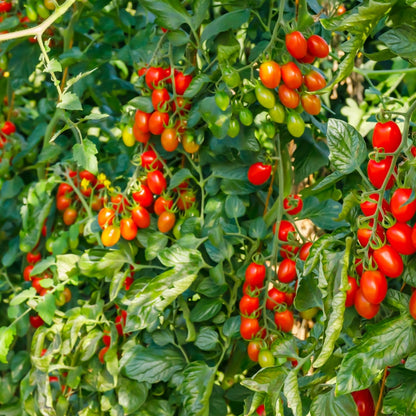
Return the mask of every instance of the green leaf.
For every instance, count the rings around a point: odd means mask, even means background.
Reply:
[[[185,92],[184,95],[185,98],[192,98],[196,96],[203,88],[207,83],[211,82],[211,78],[207,75],[202,73],[194,77]]]
[[[199,268],[203,267],[204,263],[202,256],[200,251],[193,249],[186,249],[182,247],[175,243],[173,246],[166,248],[159,253],[158,258],[163,265],[167,267],[172,267],[179,268],[183,266],[186,266],[194,268]]]
[[[58,72],[62,72],[62,67],[60,63],[60,62],[53,58],[53,59],[50,60],[44,70],[44,71],[49,73]]]
[[[348,351],[343,360],[340,369],[337,374],[336,394],[345,394],[350,392],[364,389],[369,387],[377,377],[380,377],[386,366],[394,366],[400,363],[401,359],[405,357],[416,348],[416,329],[414,325],[414,319],[408,315],[402,315],[379,323],[369,328],[367,332],[357,345]]]
[[[245,9],[227,13],[215,19],[207,25],[202,33],[201,38],[201,42],[204,42],[216,36],[220,33],[232,29],[238,29],[243,24],[248,21],[250,14],[250,9]]]
[[[398,416],[409,416],[415,414],[416,408],[416,397],[414,393],[416,388],[416,381],[414,375],[414,371],[410,371],[396,368],[391,370],[387,380],[388,393],[385,396],[383,400],[383,413]]]
[[[224,112],[216,105],[215,101],[215,97],[205,97],[199,104],[199,110],[203,119],[207,122],[209,128],[214,136],[220,139],[226,137],[228,129],[231,116],[231,109],[230,105]]]
[[[113,275],[121,269],[126,263],[131,263],[131,259],[126,256],[126,251],[95,248],[94,249],[90,249],[83,253],[79,261],[78,266],[82,274],[89,277],[104,278]]]
[[[209,367],[206,363],[198,361],[193,361],[187,365],[183,373],[184,379],[179,388],[179,392],[182,396],[183,410],[183,416],[209,416],[209,401],[215,379],[216,367]]]
[[[0,362],[5,363],[7,363],[7,357],[9,350],[9,348],[13,341],[16,334],[16,330],[15,326],[10,326],[12,327],[0,327]]]
[[[78,166],[89,171],[95,175],[98,174],[98,164],[96,156],[95,156],[98,152],[96,147],[94,143],[87,139],[84,139],[82,143],[78,143],[73,146],[73,157]]]
[[[166,246],[169,240],[168,236],[160,232],[154,231],[149,237],[147,241],[147,246],[145,252],[145,258],[149,261],[155,259]]]
[[[47,293],[43,298],[41,302],[39,302],[35,309],[39,314],[40,317],[49,325],[51,324],[53,319],[56,308],[55,297],[52,293]]]
[[[26,351],[18,351],[13,357],[11,361],[11,373],[12,383],[16,383],[20,382],[23,377],[27,375],[31,368],[30,354]]]
[[[183,182],[190,178],[195,179],[191,172],[187,168],[183,168],[178,171],[174,174],[170,180],[169,184],[168,189],[171,190],[177,187]]]
[[[159,399],[153,399],[146,402],[139,410],[134,416],[174,416],[175,410],[170,403],[166,400],[162,400],[158,398]]]
[[[300,311],[304,311],[309,309],[315,307],[322,309],[324,308],[321,291],[318,286],[318,281],[314,275],[310,274],[304,277],[302,275],[299,279],[298,287],[295,298],[295,305],[296,309]]]
[[[329,159],[333,167],[338,171],[344,174],[347,174],[359,169],[361,164],[367,159],[367,150],[365,142],[360,134],[351,126],[342,120],[334,119],[328,119],[327,137],[327,141],[330,152]]]
[[[195,344],[198,348],[204,351],[211,351],[216,349],[217,348],[217,344],[219,341],[219,337],[217,331],[210,327],[202,327],[199,332],[196,339]]]
[[[61,101],[57,104],[57,108],[60,108],[66,110],[82,110],[83,108],[80,100],[77,95],[71,92],[65,92],[61,97]]]
[[[167,346],[162,348],[158,347],[146,348],[140,345],[137,345],[124,363],[122,363],[123,367],[122,369],[126,375],[128,377],[139,382],[157,383],[162,381],[167,383],[176,372],[183,370],[186,364],[183,356],[179,350],[173,347]]]
[[[292,411],[294,416],[302,416],[302,404],[299,390],[298,385],[298,380],[297,376],[298,372],[292,369],[287,376],[283,387],[283,391],[286,397],[288,402],[288,406]]]
[[[401,277],[402,277],[403,281],[413,287],[416,287],[416,257],[411,257],[413,258],[410,258],[405,268]]]
[[[221,309],[222,305],[221,299],[215,298],[216,299],[203,298],[197,302],[196,306],[192,309],[191,314],[191,322],[202,322],[211,319],[217,315]]]
[[[18,305],[22,303],[27,300],[27,299],[32,298],[36,295],[36,290],[32,287],[28,289],[26,289],[24,290],[19,293],[11,300],[10,305],[13,306]]]
[[[73,254],[65,254],[56,256],[56,264],[59,281],[66,281],[72,277],[77,274],[77,266],[80,259],[80,256]]]
[[[263,217],[258,217],[249,222],[248,233],[248,235],[252,238],[261,240],[262,239],[267,235],[268,231],[268,229]]]
[[[246,212],[246,208],[243,202],[238,196],[232,195],[228,195],[225,202],[225,211],[227,216],[232,219],[242,217]]]
[[[154,110],[152,102],[150,97],[139,96],[134,98],[128,102],[128,105],[130,105],[137,109],[138,109],[146,113],[152,113]]]
[[[6,199],[10,199],[15,197],[22,191],[24,184],[24,183],[21,177],[16,175],[12,179],[5,181],[4,182],[2,187],[0,191],[0,198],[6,200]]]
[[[191,24],[191,20],[189,15],[186,10],[182,5],[179,0],[141,0],[140,4],[151,12],[157,17],[157,21],[159,25],[167,29],[176,30],[183,24],[186,23]]]
[[[270,367],[264,368],[257,372],[251,379],[247,378],[241,381],[241,385],[245,386],[251,390],[257,392],[269,392],[272,386],[270,385],[272,381],[277,383],[279,380],[282,385],[285,381],[287,372],[283,367],[273,366],[275,367]]]
[[[192,18],[192,24],[194,28],[198,28],[201,24],[207,15],[208,10],[211,5],[211,0],[195,0],[193,3],[193,10],[194,14]]]
[[[145,383],[141,383],[121,377],[120,380],[120,386],[118,390],[118,397],[119,403],[123,408],[123,409],[126,414],[130,414],[136,412],[146,401],[148,394],[148,389]]]
[[[416,62],[416,50],[412,46],[416,41],[416,33],[415,28],[409,25],[402,25],[400,26],[396,26],[389,30],[381,34],[378,39],[384,43],[391,51],[405,59],[409,59],[414,65]]]
[[[324,415],[339,416],[358,416],[357,406],[354,401],[351,395],[347,394],[348,395],[336,396],[334,394],[334,388],[324,393],[318,394],[313,401],[311,405],[311,416],[320,416]]]

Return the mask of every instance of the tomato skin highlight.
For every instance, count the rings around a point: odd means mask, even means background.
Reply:
[[[263,184],[268,181],[271,175],[272,167],[271,165],[264,164],[261,162],[256,162],[250,166],[247,176],[250,183],[258,186]]]
[[[279,98],[281,102],[285,107],[289,108],[294,109],[298,107],[300,102],[300,97],[297,91],[291,89],[284,84],[281,84],[278,91]]]
[[[386,233],[387,239],[391,245],[399,254],[408,255],[414,254],[416,252],[416,248],[412,242],[412,227],[405,223],[397,223],[389,228]]]
[[[274,61],[266,61],[261,64],[259,70],[259,76],[262,83],[265,87],[272,89],[276,88],[279,84],[281,79],[281,69],[279,64]]]
[[[399,277],[402,273],[404,267],[402,258],[398,252],[389,244],[385,244],[385,245],[378,249],[374,250],[373,257],[380,271],[386,276],[391,278],[395,278]]]
[[[396,220],[400,222],[404,223],[412,219],[416,212],[416,199],[408,203],[411,197],[412,189],[408,188],[397,188],[394,192],[391,198],[390,203],[391,211]]]
[[[393,153],[397,150],[400,145],[402,141],[402,137],[400,129],[397,124],[393,121],[389,121],[384,123],[380,122],[376,123],[373,133],[372,142],[374,148],[383,148],[385,153]]]
[[[354,304],[356,310],[359,315],[367,319],[371,319],[376,316],[380,308],[380,304],[373,304],[369,302],[368,301],[364,296],[362,292],[361,288],[359,288],[356,293]]]
[[[366,270],[362,275],[360,281],[360,287],[363,295],[370,303],[374,304],[378,304],[382,302],[387,294],[388,286],[386,277],[378,270]]]

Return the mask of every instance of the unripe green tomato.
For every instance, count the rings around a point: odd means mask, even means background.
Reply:
[[[35,148],[28,153],[25,158],[26,163],[31,164],[32,164],[37,160],[38,152],[36,148]]]
[[[251,91],[245,94],[244,94],[243,98],[243,102],[244,102],[250,105],[251,104],[253,104],[256,100],[256,96],[254,92],[255,91]]]
[[[53,249],[53,245],[54,239],[51,237],[50,237],[46,240],[45,245],[45,249],[50,253],[52,253]]]
[[[240,75],[236,70],[231,67],[228,67],[223,70],[223,74],[222,78],[226,85],[230,88],[235,88],[240,85],[241,81]]]
[[[262,127],[265,133],[268,138],[274,138],[276,133],[276,129],[274,124],[272,123],[274,122],[267,121],[262,124]]]
[[[301,311],[299,312],[301,317],[304,319],[309,320],[316,316],[319,310],[319,308],[315,307],[308,309],[304,311]]]
[[[26,10],[26,14],[30,21],[35,22],[37,21],[38,17],[37,13],[35,9],[32,5],[28,4],[29,5],[25,5]]]
[[[274,107],[276,103],[275,95],[272,90],[269,89],[265,87],[260,84],[258,84],[255,89],[255,94],[258,102],[265,108],[270,109]]]
[[[263,368],[274,366],[275,362],[275,359],[271,351],[264,349],[259,352],[258,361],[259,365]]]
[[[77,238],[75,239],[69,239],[69,246],[71,250],[76,250],[79,244],[79,239]]]
[[[181,229],[183,224],[185,220],[185,218],[183,217],[177,220],[173,229],[173,234],[176,239],[180,239],[182,236]]]
[[[231,137],[232,138],[236,137],[239,133],[240,129],[240,126],[239,121],[234,118],[231,118],[230,121],[229,127],[227,133],[227,135]]]
[[[269,113],[270,117],[274,122],[279,123],[284,123],[286,115],[284,106],[282,104],[278,103],[276,103],[274,107],[269,110]]]
[[[215,95],[215,100],[218,107],[223,111],[225,111],[228,107],[230,103],[230,98],[226,92],[221,90],[218,90]]]
[[[66,298],[63,292],[60,292],[58,296],[55,298],[55,302],[56,306],[63,306],[66,302]]]
[[[132,126],[127,125],[123,128],[122,135],[122,139],[124,143],[127,147],[131,147],[135,145],[136,141],[133,133],[133,129]]]
[[[36,10],[39,16],[44,19],[48,18],[50,14],[48,10],[43,3],[44,2],[38,2],[36,5]]]
[[[240,112],[239,114],[239,118],[241,123],[246,126],[250,126],[253,122],[253,115],[251,111],[247,108],[243,108]]]
[[[303,134],[305,130],[305,125],[304,121],[298,112],[291,111],[289,114],[287,121],[287,127],[289,132],[292,136],[297,138],[303,135]]]
[[[6,70],[7,68],[8,60],[6,55],[4,54],[0,56],[0,69],[2,70]]]
[[[51,11],[55,9],[55,4],[53,0],[44,0],[43,2],[45,7],[49,10],[51,10]]]

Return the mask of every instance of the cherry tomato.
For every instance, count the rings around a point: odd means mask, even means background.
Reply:
[[[125,125],[122,131],[122,138],[123,142],[127,147],[131,147],[135,145],[136,139],[133,131],[133,127],[128,125]]]
[[[364,272],[363,263],[362,259],[358,258],[355,258],[354,262],[355,264],[355,269],[358,275],[361,276],[363,273]]]
[[[285,41],[286,47],[291,56],[297,59],[301,59],[306,55],[307,51],[307,42],[305,38],[302,33],[298,31],[293,32],[285,35]]]
[[[148,87],[152,90],[159,85],[159,84],[165,77],[165,72],[163,68],[159,67],[151,67],[146,71],[145,80],[145,81]]]
[[[155,110],[160,110],[167,111],[169,108],[170,95],[167,89],[163,87],[164,88],[155,88],[152,92],[151,98],[153,106]]]
[[[271,90],[259,84],[255,87],[255,92],[256,98],[260,105],[261,105],[265,108],[270,109],[274,107],[276,103],[275,96],[274,92]]]
[[[316,57],[319,58],[324,58],[328,56],[329,52],[329,48],[328,44],[323,38],[318,35],[314,34],[315,35],[310,36],[307,41],[307,50],[311,55]]]
[[[367,319],[371,319],[376,316],[380,308],[380,304],[373,304],[369,302],[368,301],[364,296],[362,292],[361,288],[359,288],[356,293],[354,303],[355,308],[358,314],[363,317]]]
[[[76,209],[70,206],[65,209],[63,213],[63,219],[64,223],[68,226],[73,224],[76,220],[78,213]]]
[[[34,265],[32,264],[26,266],[23,272],[23,277],[25,281],[30,281],[32,280],[31,273],[34,267]]]
[[[297,278],[296,265],[295,261],[292,260],[288,258],[285,258],[280,264],[277,275],[277,278],[280,282],[285,283],[289,283],[293,281]]]
[[[396,223],[391,227],[387,230],[386,235],[388,241],[391,245],[399,254],[410,255],[416,253],[416,248],[412,242],[412,227],[405,223]]]
[[[84,179],[90,182],[93,186],[97,183],[97,179],[95,175],[87,170],[83,170],[79,172],[79,176],[82,181]]]
[[[149,133],[149,122],[151,114],[152,113],[147,113],[143,111],[139,110],[137,110],[135,114],[135,121],[134,123],[141,132],[145,133]]]
[[[359,242],[362,247],[366,247],[369,243],[372,235],[372,229],[374,221],[370,220],[367,224],[364,225],[357,230],[357,238]],[[385,233],[383,227],[379,224],[377,224],[376,230],[376,234],[383,243],[385,239]]]
[[[287,119],[287,128],[289,132],[292,136],[297,138],[302,136],[305,130],[305,123],[300,114],[294,111],[291,111]]]
[[[150,225],[151,220],[149,212],[142,206],[139,205],[132,208],[131,213],[132,218],[137,227],[138,227],[142,229],[148,228]]]
[[[72,201],[72,200],[69,196],[65,195],[60,195],[56,200],[56,206],[59,211],[64,211],[71,205]]]
[[[265,277],[266,273],[266,267],[262,264],[258,264],[254,262],[253,262],[251,263],[250,263],[246,270],[245,275],[245,279],[246,283],[252,287],[260,288],[263,287]]]
[[[389,121],[384,123],[378,122],[375,127],[373,132],[372,143],[374,148],[383,148],[386,153],[393,153],[397,150],[400,145],[402,141],[401,131],[397,124],[393,121]]]
[[[259,353],[258,360],[259,365],[263,368],[270,367],[275,365],[275,359],[271,351],[270,351],[266,349],[262,349]]]
[[[228,107],[230,103],[230,98],[226,91],[221,90],[217,90],[215,94],[215,101],[218,107],[223,111],[225,111]]]
[[[177,201],[177,206],[179,210],[184,211],[192,207],[194,204],[196,200],[196,196],[194,192],[194,191],[185,189],[179,192],[179,197]]]
[[[181,137],[181,141],[183,148],[186,152],[191,154],[195,153],[199,150],[200,146],[196,141],[193,134],[189,132],[185,132]]]
[[[358,285],[356,279],[350,276],[348,276],[348,288],[346,292],[346,296],[345,305],[346,307],[350,307],[354,305],[354,304],[356,293],[358,289]]]
[[[161,112],[157,110],[151,114],[149,121],[149,129],[152,134],[157,135],[161,135],[164,130],[169,123],[169,114],[165,112]]]
[[[259,353],[262,347],[262,342],[258,340],[253,340],[249,342],[247,348],[247,354],[251,361],[258,362]]]
[[[404,266],[403,261],[400,255],[393,247],[388,244],[386,244],[380,248],[376,249],[373,253],[373,257],[380,271],[386,276],[393,278],[397,278],[402,274]]]
[[[305,56],[297,61],[307,64],[312,64],[314,62],[315,58],[315,57],[308,52],[307,52]]]
[[[281,66],[281,73],[282,79],[285,85],[289,88],[294,90],[295,89],[300,88],[303,83],[303,78],[302,73],[298,66],[293,62],[291,61]]]
[[[293,109],[297,108],[300,102],[300,98],[299,94],[295,90],[291,89],[284,84],[283,84],[279,86],[278,94],[281,102],[286,108],[290,108]]]
[[[164,149],[169,152],[173,152],[178,147],[179,143],[178,135],[176,129],[174,128],[167,128],[162,132],[161,139],[161,144]]]
[[[141,184],[139,189],[133,192],[132,195],[133,200],[138,203],[142,206],[144,207],[148,207],[152,205],[153,201],[153,194],[150,190],[148,186],[144,184]]]
[[[167,185],[166,180],[162,172],[158,170],[154,170],[156,171],[149,171],[147,174],[147,184],[150,190],[151,190],[153,194],[160,195],[166,189]]]
[[[104,364],[105,358],[104,358],[109,348],[108,346],[104,346],[99,352],[98,357],[99,361],[103,364]]]
[[[371,216],[375,214],[377,209],[377,207],[380,196],[378,193],[374,193],[369,195],[369,200],[363,201],[365,202],[360,203],[360,207],[362,211],[365,216]],[[381,209],[378,215],[378,221],[382,221],[384,213],[384,215],[391,211],[390,206],[384,198],[381,205]]]
[[[104,207],[99,211],[98,216],[98,222],[99,226],[103,229],[108,225],[112,225],[115,215],[115,211],[112,209]]]
[[[31,326],[36,329],[43,325],[44,323],[43,319],[38,315],[33,315],[35,316],[30,316],[29,319]]]
[[[344,4],[342,4],[338,6],[337,11],[337,15],[340,16],[346,12],[346,8]]]
[[[306,243],[302,245],[299,251],[299,258],[303,261],[305,261],[309,255],[310,251],[311,248],[313,243],[311,242],[306,242]]]
[[[121,219],[120,224],[120,231],[121,235],[124,239],[129,241],[135,239],[137,234],[138,230],[137,226],[134,221],[131,217],[126,217]]]
[[[293,258],[294,255],[299,251],[299,247],[295,245],[289,244],[285,244],[281,246],[281,250],[279,252],[280,256],[285,259],[288,258]]]
[[[265,87],[272,89],[276,88],[279,84],[281,79],[281,69],[278,63],[274,61],[266,61],[261,64],[259,70],[259,76],[262,83]]]
[[[47,9],[52,11],[53,10],[55,9],[55,2],[52,0],[44,0],[44,5]]]
[[[284,332],[291,332],[292,329],[294,324],[294,319],[293,314],[290,310],[286,309],[286,310],[281,312],[277,311],[275,312],[274,316],[274,320],[276,325],[278,329]]]
[[[168,209],[172,208],[173,204],[173,199],[168,197],[163,196],[159,196],[155,201],[154,206],[154,210],[155,214],[159,216]]]
[[[185,98],[181,96],[177,96],[175,100],[174,100],[172,104],[173,112],[177,111],[182,115],[186,114],[191,108],[191,104],[188,99]]]
[[[43,287],[41,285],[41,281],[42,281],[44,277],[32,277],[32,287],[37,291],[35,292],[40,293],[43,289]]]
[[[231,118],[230,120],[229,127],[227,133],[227,135],[231,137],[232,138],[236,137],[239,134],[240,130],[240,125],[238,121],[234,118]]]
[[[259,298],[257,297],[252,297],[248,295],[243,295],[239,303],[239,307],[240,313],[244,316],[250,317],[252,315],[258,315],[258,310],[260,306]]]
[[[111,201],[112,205],[116,212],[121,213],[123,213],[129,205],[130,205],[128,200],[121,194],[111,195]]]
[[[253,164],[249,167],[248,174],[248,179],[251,184],[256,185],[261,185],[268,181],[271,175],[272,167],[271,165],[264,164],[261,162],[257,162]]]
[[[26,255],[26,259],[28,263],[33,265],[37,263],[41,260],[42,256],[41,253],[37,252],[28,252]]]
[[[275,122],[281,124],[285,121],[286,113],[283,105],[279,103],[276,103],[274,107],[269,110],[269,114],[271,119]]]
[[[151,137],[150,132],[145,133],[140,130],[137,124],[138,123],[134,123],[132,130],[134,137],[134,139],[138,142],[145,144],[149,141],[150,137]]]
[[[222,78],[224,82],[228,87],[232,89],[235,88],[240,85],[241,81],[241,78],[239,72],[238,72],[233,68],[231,67],[227,67],[222,70]]]
[[[310,70],[304,77],[304,83],[305,85],[309,91],[316,91],[321,89],[325,87],[326,85],[326,81],[324,77],[318,72],[314,70]]]
[[[253,122],[253,115],[251,111],[247,108],[246,107],[242,109],[241,110],[239,114],[239,119],[242,124],[246,126],[250,126]]]
[[[360,286],[362,294],[370,303],[374,304],[378,304],[382,302],[387,294],[388,286],[386,277],[378,270],[366,270],[362,275],[360,281]]]
[[[366,390],[356,391],[351,393],[352,396],[357,406],[358,416],[374,416],[375,414],[374,400],[373,399],[371,393],[368,389],[364,389]]]
[[[115,319],[115,326],[119,336],[123,336],[124,332],[125,321],[121,315],[118,315]]]
[[[3,127],[1,128],[1,132],[6,135],[8,135],[12,134],[16,132],[16,127],[14,123],[10,121],[5,121]]]
[[[175,84],[175,88],[176,94],[181,95],[183,95],[189,86],[194,76],[190,75],[184,75],[182,72],[178,71],[174,78]]]
[[[317,115],[320,113],[321,109],[321,101],[318,95],[312,95],[306,94],[301,97],[301,104],[306,113],[307,113],[311,115]]]
[[[416,212],[416,200],[412,198],[412,194],[413,190],[409,188],[397,188],[394,192],[391,198],[390,203],[391,211],[396,220],[400,222],[404,223],[412,219]]]
[[[279,225],[278,236],[278,237],[280,241],[288,241],[289,235],[295,233],[295,228],[292,223],[286,220],[282,220]],[[273,233],[275,233],[276,224],[274,224],[273,229]]]
[[[120,238],[120,228],[116,226],[112,225],[108,225],[103,231],[101,235],[101,239],[102,243],[105,247],[109,247],[113,246],[118,243],[118,242]]]
[[[274,310],[277,307],[286,302],[286,293],[282,292],[277,289],[273,287],[268,292],[266,303],[266,308],[270,310]]]
[[[302,211],[303,206],[303,202],[300,196],[301,195],[296,195],[292,194],[283,199],[283,206],[287,214],[291,215],[295,215]]]
[[[368,178],[373,186],[379,189],[382,187],[385,180],[389,171],[393,160],[391,156],[389,156],[377,162],[374,160],[369,160],[367,167],[367,172]],[[392,188],[395,182],[393,173],[388,180],[387,184],[386,189]]]
[[[241,320],[240,329],[240,333],[243,339],[248,340],[250,340],[255,337],[260,330],[260,326],[259,322],[257,318],[248,318],[242,317]]]
[[[56,196],[58,197],[64,195],[69,194],[73,192],[73,190],[72,186],[67,183],[60,183],[60,184],[58,187],[57,194]]]
[[[414,291],[411,296],[410,298],[409,305],[409,311],[412,317],[416,320],[416,291]]]
[[[158,223],[157,221],[158,228],[160,232],[165,233],[169,232],[174,226],[176,221],[176,217],[174,213],[171,211],[167,211],[167,210],[163,212],[162,212],[158,218]]]
[[[256,413],[260,416],[266,416],[265,407],[265,405],[263,404],[259,406],[258,406],[256,410]]]
[[[411,238],[413,246],[416,248],[416,224],[413,226]]]
[[[150,170],[148,169],[153,169],[162,170],[163,168],[163,164],[161,160],[159,160],[156,154],[153,150],[147,150],[141,154],[141,166],[145,169]]]

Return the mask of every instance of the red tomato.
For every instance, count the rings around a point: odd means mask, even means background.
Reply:
[[[106,346],[102,348],[99,353],[98,356],[99,361],[100,361],[103,365],[105,360],[104,357],[107,352],[109,348],[110,347]]]
[[[283,200],[283,206],[287,214],[291,215],[295,215],[302,211],[303,206],[303,202],[300,196],[301,195],[295,195],[291,194]]]
[[[256,410],[256,413],[260,416],[266,416],[265,407],[265,405],[263,404],[259,406],[258,406]]]
[[[32,277],[32,287],[35,288],[36,292],[39,293],[43,290],[43,287],[41,285],[41,281],[42,281],[44,277]]]
[[[179,140],[177,132],[178,131],[174,128],[165,128],[161,135],[161,144],[164,149],[168,152],[173,152],[177,148],[179,144]]]
[[[141,184],[139,189],[131,194],[134,201],[138,203],[142,206],[144,207],[148,207],[152,205],[153,201],[153,194],[150,190],[148,186],[144,184]]]
[[[266,303],[266,308],[270,310],[273,310],[280,305],[286,302],[286,293],[282,292],[277,289],[273,287],[268,292]]]
[[[58,197],[63,195],[72,193],[73,191],[73,190],[72,186],[67,183],[63,182],[65,183],[60,183],[60,185],[58,187],[57,194],[56,196]]]
[[[121,213],[125,211],[126,209],[130,204],[128,200],[121,194],[111,195],[111,201],[112,205],[116,212]]]
[[[356,257],[354,261],[355,265],[355,268],[358,275],[360,276],[362,275],[364,271],[363,267],[363,263],[362,259],[357,258]]]
[[[281,246],[281,250],[279,252],[280,256],[285,259],[289,258],[293,258],[297,253],[299,251],[299,247],[295,245],[285,244]]]
[[[413,226],[411,238],[413,246],[416,248],[416,224]]]
[[[370,220],[367,224],[363,224],[357,231],[357,238],[359,242],[362,247],[366,247],[369,243],[372,235],[372,229],[374,221]],[[376,229],[376,234],[380,239],[383,243],[385,240],[385,235],[384,228],[379,224],[377,224]]]
[[[135,114],[135,121],[134,123],[137,127],[142,133],[149,133],[149,122],[151,114],[149,113],[144,112],[140,110],[137,110]]]
[[[171,211],[167,211],[167,210],[163,212],[162,212],[158,218],[158,223],[157,221],[158,228],[160,232],[165,233],[169,232],[174,226],[176,221],[176,217],[174,213]]]
[[[98,222],[99,226],[103,229],[108,225],[112,225],[115,215],[115,211],[112,209],[104,207],[99,211],[98,216]]]
[[[375,214],[376,212],[378,203],[380,196],[378,193],[374,193],[368,196],[369,200],[363,201],[365,202],[360,203],[360,207],[362,211],[365,216],[371,216]],[[384,213],[384,215],[391,211],[390,206],[384,198],[381,206],[381,210],[378,215],[378,221],[382,221]]]
[[[328,44],[323,38],[318,35],[313,34],[315,35],[310,36],[307,41],[307,50],[311,55],[316,57],[319,58],[324,58],[328,56],[329,52],[329,48]]]
[[[166,180],[162,172],[158,170],[154,170],[156,171],[149,171],[147,174],[147,184],[150,190],[151,190],[153,194],[160,195],[166,189],[167,185]]]
[[[124,332],[125,321],[121,315],[118,315],[115,319],[115,326],[119,336],[123,336]]]
[[[286,48],[291,55],[292,56],[297,59],[301,59],[304,58],[307,52],[307,42],[305,38],[302,33],[298,31],[291,32],[293,33],[286,34],[285,39]]]
[[[113,246],[118,243],[118,242],[120,238],[120,230],[119,226],[109,225],[103,231],[101,235],[101,239],[102,243],[105,247],[109,247]]]
[[[129,241],[135,239],[138,231],[137,226],[134,221],[131,217],[126,217],[121,219],[120,224],[120,231],[121,235],[124,239]]]
[[[281,69],[278,63],[271,61],[266,61],[261,64],[259,70],[259,76],[262,83],[265,87],[272,89],[276,88],[279,84],[281,79]]]
[[[376,316],[380,308],[380,304],[373,304],[369,302],[368,301],[364,296],[362,292],[361,288],[359,288],[356,293],[354,303],[355,308],[358,314],[363,317],[367,319],[371,319]]]
[[[291,89],[284,84],[281,84],[278,91],[279,98],[281,102],[286,108],[290,108],[293,109],[297,108],[300,102],[300,98],[299,94],[295,90]]]
[[[278,329],[284,332],[289,332],[292,330],[294,323],[294,319],[293,314],[290,310],[286,309],[285,311],[280,312],[276,311],[274,315],[274,320],[276,325]]]
[[[181,72],[179,70],[176,74],[174,79],[175,83],[175,90],[177,95],[183,95],[189,86],[193,78],[192,75],[185,75]]]
[[[311,248],[313,243],[311,242],[307,242],[301,246],[299,253],[299,258],[303,261],[305,261],[309,255],[310,251]]]
[[[154,135],[161,135],[164,130],[169,123],[169,114],[165,112],[161,112],[157,110],[151,114],[149,121],[149,128],[150,132]]]
[[[371,393],[368,389],[364,389],[366,390],[356,391],[351,393],[352,396],[357,406],[358,416],[374,416],[375,414],[374,400],[373,399]]]
[[[251,263],[250,263],[246,270],[245,275],[245,279],[246,283],[252,287],[259,288],[263,287],[264,281],[266,274],[266,269],[265,265],[253,262]]]
[[[76,209],[70,206],[65,209],[63,215],[63,220],[66,226],[67,225],[68,226],[73,224],[76,221],[78,213]]]
[[[293,304],[296,294],[295,292],[286,292],[286,302],[287,306],[289,306],[293,305]]]
[[[142,132],[138,126],[137,123],[134,123],[133,126],[133,134],[136,141],[141,143],[145,144],[149,141],[151,134],[150,136],[150,132],[145,132],[147,133]]]
[[[305,56],[297,61],[307,64],[312,64],[314,62],[315,58],[315,57],[308,52],[307,52]]]
[[[258,287],[254,287],[249,284],[245,281],[244,281],[242,289],[243,294],[255,297],[258,297],[260,294],[260,290]]]
[[[10,121],[5,121],[3,127],[1,128],[1,132],[6,135],[8,135],[12,134],[16,132],[16,127],[14,123]]]
[[[183,190],[179,192],[179,196],[177,202],[177,206],[179,210],[183,211],[188,209],[192,207],[194,204],[196,200],[196,196],[193,190]]]
[[[153,90],[154,88],[158,86],[161,81],[165,78],[165,72],[163,68],[159,67],[151,67],[146,71],[145,80],[145,81],[148,87]]]
[[[31,326],[36,329],[43,325],[44,323],[43,319],[38,315],[34,315],[36,316],[30,316],[29,319]]]
[[[411,296],[410,298],[409,305],[409,311],[412,317],[416,320],[416,291],[414,291]]]
[[[279,268],[277,274],[277,278],[280,282],[285,283],[289,283],[295,280],[297,276],[296,267],[296,262],[288,258],[286,258],[280,263]]]
[[[369,160],[367,167],[367,174],[368,178],[372,185],[378,189],[382,187],[385,180],[390,169],[392,162],[392,158],[393,157],[389,156],[377,162],[374,160]],[[393,173],[388,180],[387,184],[386,189],[392,188],[395,182],[395,178]]]
[[[131,276],[127,276],[124,282],[124,286],[126,291],[128,291],[130,289],[131,285],[134,281],[134,278]]]
[[[271,175],[272,167],[271,165],[264,164],[261,162],[257,162],[253,164],[249,167],[248,174],[248,181],[254,185],[261,185],[265,183],[269,179]]]
[[[262,347],[262,342],[258,340],[253,340],[249,342],[247,348],[247,354],[251,361],[258,362],[258,359],[259,353]]]
[[[396,220],[400,222],[404,223],[412,219],[416,212],[416,200],[412,198],[412,189],[408,188],[397,188],[394,192],[391,198],[390,203],[391,211]]]
[[[302,73],[298,66],[293,62],[291,61],[281,66],[281,76],[284,83],[287,87],[291,89],[295,89],[300,88],[303,83],[303,78]]]
[[[167,89],[163,87],[164,88],[157,88],[152,91],[152,95],[151,98],[153,106],[155,110],[160,110],[167,111],[169,108],[170,95]]]
[[[147,150],[141,154],[141,164],[144,169],[153,169],[162,170],[163,168],[163,163],[158,158],[156,154],[153,150]]]
[[[132,208],[131,213],[132,218],[137,227],[144,229],[149,227],[150,225],[151,220],[149,212],[142,206],[139,205]]]
[[[28,252],[26,255],[26,259],[29,264],[35,264],[40,261],[42,257],[40,252]]]
[[[317,115],[320,113],[321,109],[321,101],[318,95],[312,95],[306,94],[301,97],[301,104],[306,113],[307,113],[311,115]]]
[[[378,267],[382,273],[386,276],[393,278],[397,278],[402,274],[404,266],[403,265],[403,261],[400,255],[392,246],[386,244],[378,249],[374,250],[373,257]]]
[[[346,307],[350,307],[354,305],[355,298],[358,287],[357,280],[352,277],[348,276],[348,288],[346,292],[346,296],[345,305]]]
[[[248,318],[242,317],[241,320],[240,329],[240,333],[243,339],[248,340],[250,340],[255,337],[260,330],[260,327],[258,319],[254,318]]]
[[[326,81],[324,77],[318,72],[314,70],[310,70],[304,77],[304,83],[308,90],[313,92],[321,89],[325,87],[326,85]]]
[[[385,123],[379,122],[375,126],[372,139],[372,143],[374,148],[383,148],[386,153],[393,153],[397,150],[400,145],[402,141],[401,132],[397,124],[393,121],[389,121]]]
[[[239,309],[241,314],[248,317],[252,315],[258,315],[258,310],[260,306],[259,298],[257,297],[252,297],[248,295],[243,295],[239,303]]]
[[[79,176],[81,180],[84,179],[89,181],[92,185],[93,186],[96,184],[97,180],[96,176],[87,170],[82,170],[84,171],[79,172]]]
[[[72,199],[66,195],[62,195],[56,198],[56,207],[59,211],[63,211],[71,205],[72,201]]]
[[[386,277],[378,270],[366,270],[362,275],[360,281],[360,287],[363,295],[370,303],[374,304],[378,304],[382,302],[387,294],[388,286]]]
[[[388,241],[391,245],[398,253],[406,255],[410,255],[416,252],[416,247],[412,243],[412,228],[410,225],[403,223],[397,223],[389,228],[386,233]]]
[[[289,238],[291,234],[293,235],[296,231],[294,225],[290,222],[286,220],[282,220],[279,225],[278,236],[279,240],[282,241],[288,241]],[[273,233],[275,233],[276,224],[274,224],[273,229]]]
[[[168,197],[163,196],[159,196],[156,200],[154,204],[154,210],[155,214],[159,216],[168,209],[172,208],[173,204],[173,199]]]
[[[32,264],[26,266],[23,272],[23,277],[25,281],[29,281],[32,280],[31,273],[34,267],[34,265]]]

